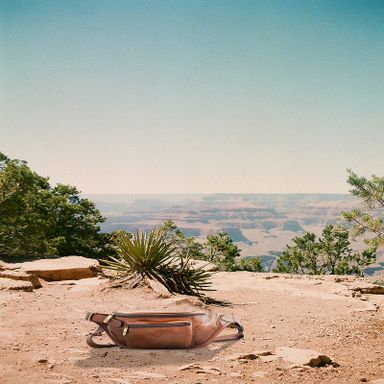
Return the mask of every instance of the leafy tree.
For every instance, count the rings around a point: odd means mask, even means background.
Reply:
[[[223,232],[219,232],[216,234],[210,235],[207,237],[207,241],[204,245],[205,249],[205,256],[207,260],[216,264],[223,270],[228,271],[236,271],[236,258],[240,256],[240,250],[227,233]]]
[[[109,235],[100,233],[98,224],[105,220],[95,206],[93,202],[79,197],[79,191],[74,187],[59,184],[54,187],[50,186],[49,179],[38,175],[30,169],[25,161],[11,160],[0,152],[0,256],[5,257],[58,255],[62,256],[71,254],[97,257],[109,254],[114,252],[109,244]]]
[[[319,261],[319,245],[316,240],[316,235],[312,233],[305,233],[304,237],[297,237],[293,238],[294,246],[287,246],[287,249],[277,258],[277,268],[273,271],[277,272],[301,274],[307,273],[318,274],[320,268]]]
[[[241,259],[239,263],[237,264],[237,268],[240,270],[252,272],[259,272],[263,271],[262,265],[259,257],[253,257],[251,258],[245,259]]]
[[[375,253],[371,250],[365,250],[361,253],[355,252],[350,248],[349,233],[346,228],[339,226],[327,225],[323,230],[321,235],[318,240],[315,234],[308,232],[301,237],[295,237],[293,240],[294,245],[290,246],[278,257],[275,272],[291,273],[298,274],[350,274],[363,275],[364,266],[365,267],[373,262],[375,258]]]
[[[240,254],[240,250],[227,233],[221,232],[208,236],[206,242],[202,243],[198,241],[193,237],[186,237],[183,233],[172,220],[168,220],[161,225],[161,230],[165,233],[167,238],[175,245],[178,252],[183,258],[188,259],[190,258],[208,261],[216,265],[220,270],[229,271],[243,270],[250,271],[262,271],[260,259],[256,258],[238,261]]]
[[[164,232],[167,239],[175,245],[177,250],[181,257],[185,259],[190,259],[188,258],[197,259],[204,259],[203,248],[203,244],[199,243],[194,237],[188,237],[184,235],[184,234],[171,219],[169,219],[163,223],[163,224],[159,229]]]
[[[380,247],[384,246],[384,224],[383,220],[384,206],[384,177],[378,177],[374,175],[369,179],[359,176],[351,170],[347,170],[349,174],[348,183],[353,187],[350,191],[353,195],[361,199],[363,204],[362,208],[355,209],[350,211],[342,212],[342,216],[346,221],[352,225],[351,230],[351,234],[352,238],[365,237],[364,241],[374,250]]]

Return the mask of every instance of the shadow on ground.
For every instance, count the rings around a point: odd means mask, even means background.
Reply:
[[[132,369],[136,369],[140,367],[152,367],[168,365],[179,365],[181,366],[192,363],[205,361],[213,359],[219,353],[236,343],[236,340],[227,342],[213,343],[206,347],[184,350],[157,350],[129,349],[117,347],[107,349],[92,349],[89,357],[77,360],[76,365],[82,368],[99,368],[103,367]]]

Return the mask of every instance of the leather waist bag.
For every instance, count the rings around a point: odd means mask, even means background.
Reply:
[[[211,312],[154,312],[132,313],[119,313],[115,312],[110,314],[93,313],[87,312],[85,318],[99,325],[99,329],[87,336],[86,341],[89,346],[96,348],[118,346],[126,348],[155,349],[168,349],[191,348],[204,346],[211,342],[231,340],[237,340],[244,337],[243,328],[232,316],[228,317],[223,315],[219,316]],[[93,341],[93,337],[100,336],[105,332],[115,344],[99,344]],[[218,336],[218,334],[228,327],[237,329],[237,334]]]

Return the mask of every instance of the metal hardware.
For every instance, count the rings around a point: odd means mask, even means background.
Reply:
[[[115,315],[115,312],[113,312],[107,316],[104,320],[103,323],[107,324]]]

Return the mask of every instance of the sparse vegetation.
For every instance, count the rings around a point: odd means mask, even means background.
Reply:
[[[367,249],[360,253],[352,251],[350,247],[349,233],[346,228],[339,226],[327,225],[324,229],[321,236],[317,239],[315,234],[307,232],[301,237],[295,237],[293,240],[294,245],[290,246],[277,258],[277,267],[273,270],[276,272],[300,274],[337,274],[348,274],[363,275],[364,267],[375,261],[375,252],[371,249]]]
[[[211,273],[202,267],[193,268],[190,264],[190,258],[179,253],[176,244],[168,238],[166,232],[160,229],[155,229],[147,233],[142,231],[138,231],[132,235],[122,231],[114,233],[113,239],[117,252],[117,256],[112,256],[107,260],[103,260],[105,267],[117,271],[120,276],[126,276],[136,284],[146,278],[157,280],[167,288],[171,293],[179,293],[198,296],[202,296],[202,292],[209,290]]]
[[[238,269],[240,270],[252,272],[259,272],[263,271],[261,260],[259,257],[251,257],[253,258],[241,259],[238,265]]]
[[[207,261],[216,265],[219,270],[233,272],[231,271],[244,270],[257,272],[262,270],[261,262],[259,258],[248,259],[246,260],[240,259],[240,253],[241,251],[228,234],[224,232],[219,232],[215,234],[209,235],[204,243],[198,241],[193,237],[186,237],[183,233],[172,220],[168,220],[161,226],[161,230],[165,232],[167,238],[174,244],[181,255],[185,257]]]
[[[349,191],[363,202],[363,208],[355,209],[350,211],[342,212],[342,216],[351,226],[351,234],[353,238],[364,237],[364,241],[373,249],[384,246],[384,224],[383,220],[384,210],[384,177],[378,177],[374,175],[369,179],[360,176],[348,169],[349,176],[347,181],[353,188]]]

